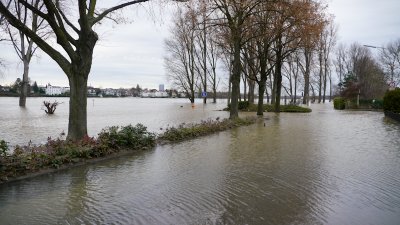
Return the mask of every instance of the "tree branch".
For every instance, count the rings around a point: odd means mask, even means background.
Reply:
[[[97,17],[93,19],[91,24],[93,25],[97,23],[103,19],[110,13],[119,9],[132,5],[140,3],[143,3],[148,1],[150,0],[137,0],[133,1],[130,1],[113,7],[106,10],[101,13]]]
[[[11,13],[4,5],[0,0],[0,14],[2,14],[7,20],[11,25],[15,27],[29,37],[45,52],[52,58],[57,62],[62,69],[67,75],[70,74],[70,62],[60,53],[52,47],[42,39],[30,29],[20,21],[13,15]]]

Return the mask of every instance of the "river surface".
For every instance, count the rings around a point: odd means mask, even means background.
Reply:
[[[312,105],[313,112],[309,114],[279,114],[267,113],[264,120],[256,124],[177,144],[158,146],[152,150],[24,180],[0,185],[0,224],[274,224],[385,225],[400,225],[400,124],[384,118],[383,112],[362,112],[334,111],[331,104]],[[211,110],[206,115],[214,115],[219,113]]]

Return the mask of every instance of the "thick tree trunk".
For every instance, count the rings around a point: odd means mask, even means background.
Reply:
[[[240,35],[242,35],[238,32],[233,32],[234,50],[234,54],[232,76],[232,85],[231,102],[230,115],[230,119],[233,119],[238,118],[238,100],[240,96],[240,90],[241,68],[241,59],[240,55],[241,45]]]
[[[266,80],[262,81],[260,81],[259,86],[259,94],[258,98],[257,115],[258,115],[262,116],[264,111],[263,101],[264,99],[264,94],[263,94],[266,90]]]
[[[276,87],[274,109],[276,113],[279,113],[280,111],[281,90],[282,88],[282,65],[283,61],[282,52],[282,47],[279,42],[278,45],[278,50],[276,53],[275,75],[275,77],[276,82],[275,83]]]
[[[250,104],[254,104],[255,94],[254,95],[255,87],[255,83],[254,81],[250,81],[249,83],[249,87],[248,98]]]
[[[87,82],[88,74],[83,74],[83,71],[78,71],[69,76],[70,92],[69,117],[68,134],[67,139],[75,141],[82,139],[83,137],[87,135]]]
[[[26,99],[28,95],[28,91],[29,80],[28,76],[29,72],[29,61],[25,59],[23,60],[24,68],[23,77],[21,86],[19,102],[19,106],[24,107],[26,106]]]
[[[275,106],[274,108],[275,112],[279,113],[280,111],[281,90],[282,88],[282,76],[281,72],[282,62],[280,58],[281,57],[277,57],[277,59],[275,71],[276,86],[275,99]]]

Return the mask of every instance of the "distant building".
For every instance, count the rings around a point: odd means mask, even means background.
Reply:
[[[52,96],[56,95],[60,95],[64,94],[68,92],[70,92],[70,88],[69,87],[65,87],[53,86],[49,84],[48,84],[46,88],[46,95],[52,95]]]
[[[164,84],[160,84],[159,86],[159,90],[160,92],[164,92],[165,90]]]

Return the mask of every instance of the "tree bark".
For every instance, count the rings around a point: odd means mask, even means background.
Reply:
[[[304,55],[305,57],[305,64],[304,81],[305,79],[304,89],[303,104],[308,105],[309,101],[310,79],[310,73],[311,55],[312,53],[310,49],[305,49]]]
[[[239,31],[235,31],[233,32],[234,56],[233,62],[232,79],[232,89],[231,98],[230,119],[233,119],[238,118],[238,103],[240,92],[241,67],[241,56],[240,58],[241,42],[240,35],[241,35]]]
[[[29,61],[26,59],[23,60],[24,68],[23,77],[21,86],[19,102],[19,106],[21,107],[25,107],[26,105],[26,99],[28,95],[28,91],[29,77],[28,78],[29,70]]]
[[[69,77],[70,91],[69,117],[68,134],[67,139],[75,141],[82,139],[83,137],[87,135],[87,80],[88,74],[84,74],[81,72],[77,72]]]
[[[248,100],[250,104],[254,104],[254,100],[255,96],[254,98],[255,85],[255,81],[250,79],[248,79],[249,90],[248,93]]]
[[[276,79],[275,85],[276,83],[275,101],[274,105],[275,105],[274,109],[276,113],[279,113],[280,111],[281,90],[282,88],[282,65],[283,61],[282,56],[282,47],[280,43],[279,43],[277,47],[278,48],[276,54],[275,74],[275,81]]]
[[[266,90],[266,80],[262,81],[260,81],[259,86],[259,94],[258,98],[257,115],[258,115],[262,116],[264,111],[263,101],[264,99],[264,94],[263,94]]]

